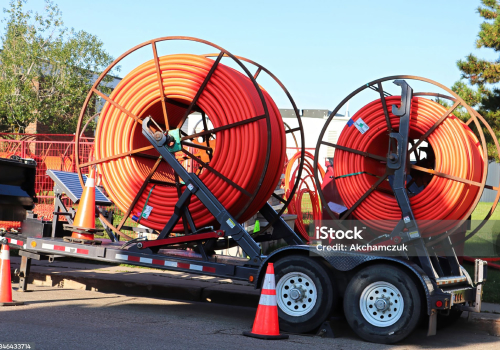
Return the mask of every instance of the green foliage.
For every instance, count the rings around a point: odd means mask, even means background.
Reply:
[[[470,54],[463,60],[458,60],[457,65],[461,72],[461,80],[455,83],[452,89],[465,100],[465,102],[478,111],[486,120],[493,130],[497,139],[500,137],[500,87],[494,85],[500,82],[500,61],[490,61],[478,58],[474,55]],[[476,48],[490,48],[496,51],[500,51],[500,2],[497,0],[482,0],[482,5],[477,10],[479,15],[486,20],[481,24],[480,29],[476,43]],[[483,128],[488,145],[488,153],[490,158],[498,158],[494,141],[487,130]],[[462,107],[454,114],[464,120],[468,118],[468,114]],[[474,130],[474,125],[470,125]]]
[[[61,12],[56,4],[49,0],[45,0],[45,12],[41,14],[24,9],[28,0],[11,0],[9,8],[4,8],[5,17],[2,21],[6,24],[0,40],[3,47],[0,53],[0,123],[23,132],[27,125],[36,120],[48,126],[53,133],[74,133],[81,108],[93,82],[104,68],[114,60],[103,48],[103,43],[95,36],[84,31],[77,31],[64,27]],[[94,97],[90,103],[89,113],[94,113],[96,101]]]

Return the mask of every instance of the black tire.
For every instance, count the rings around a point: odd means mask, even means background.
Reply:
[[[347,287],[344,299],[344,310],[345,316],[351,328],[363,339],[374,343],[393,344],[405,338],[415,329],[419,322],[422,308],[420,289],[406,271],[391,265],[381,264],[367,267],[361,270],[352,278]],[[383,286],[394,286],[401,293],[394,296],[392,288],[388,290],[387,299],[383,299],[380,305],[389,309],[375,309],[375,301],[380,299],[369,297],[375,293],[386,291]],[[365,292],[366,308],[365,314],[369,313],[366,319],[362,312],[360,302],[363,292]],[[371,322],[387,323],[387,326],[371,324]],[[404,306],[401,310],[396,305],[401,305],[401,300]],[[378,281],[381,287],[375,287]]]
[[[336,303],[337,299],[336,292],[332,284],[332,280],[327,270],[320,261],[314,258],[300,255],[292,255],[279,260],[274,263],[275,275],[277,290],[277,297],[278,301],[282,298],[286,285],[279,289],[280,281],[284,276],[288,276],[281,283],[285,283],[285,280],[290,281],[290,274],[297,273],[298,277],[306,275],[314,284],[317,294],[316,301],[309,302],[308,307],[309,311],[303,315],[298,316],[290,315],[291,310],[288,308],[286,313],[280,306],[280,302],[278,302],[278,312],[280,328],[284,331],[294,333],[305,333],[316,329],[327,319]],[[299,282],[297,277],[297,284],[300,288],[304,288],[304,294],[309,293],[311,284],[304,279]],[[308,283],[308,286],[304,285]]]

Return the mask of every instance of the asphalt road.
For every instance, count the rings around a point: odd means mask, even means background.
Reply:
[[[242,331],[251,330],[256,309],[208,303],[178,301],[126,296],[79,290],[73,290],[50,287],[37,287],[29,285],[33,291],[25,293],[14,292],[14,299],[25,301],[27,305],[14,307],[0,307],[0,342],[25,342],[34,343],[36,349],[239,349],[334,349],[430,349],[500,349],[500,338],[491,336],[484,332],[470,329],[465,319],[459,321],[455,327],[439,331],[436,337],[425,337],[425,330],[418,330],[412,336],[396,346],[388,346],[363,342],[344,324],[337,331],[340,337],[331,339],[309,336],[291,335],[289,340],[265,341],[241,336]]]

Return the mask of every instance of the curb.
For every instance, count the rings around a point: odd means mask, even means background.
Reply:
[[[478,314],[472,314],[472,317],[469,318],[469,324],[471,324],[472,328],[476,330],[486,332],[492,336],[500,336],[500,315],[496,314],[484,313]]]

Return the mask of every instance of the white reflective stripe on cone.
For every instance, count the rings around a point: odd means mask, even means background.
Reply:
[[[262,289],[275,289],[275,276],[272,274],[266,274],[265,276],[264,285],[263,283]]]
[[[259,305],[272,306],[277,306],[277,300],[276,295],[261,294],[260,300],[259,301]]]
[[[10,260],[10,257],[9,250],[5,249],[2,249],[1,254],[1,260]]]
[[[89,177],[86,182],[85,187],[95,187],[95,181],[94,179]]]

